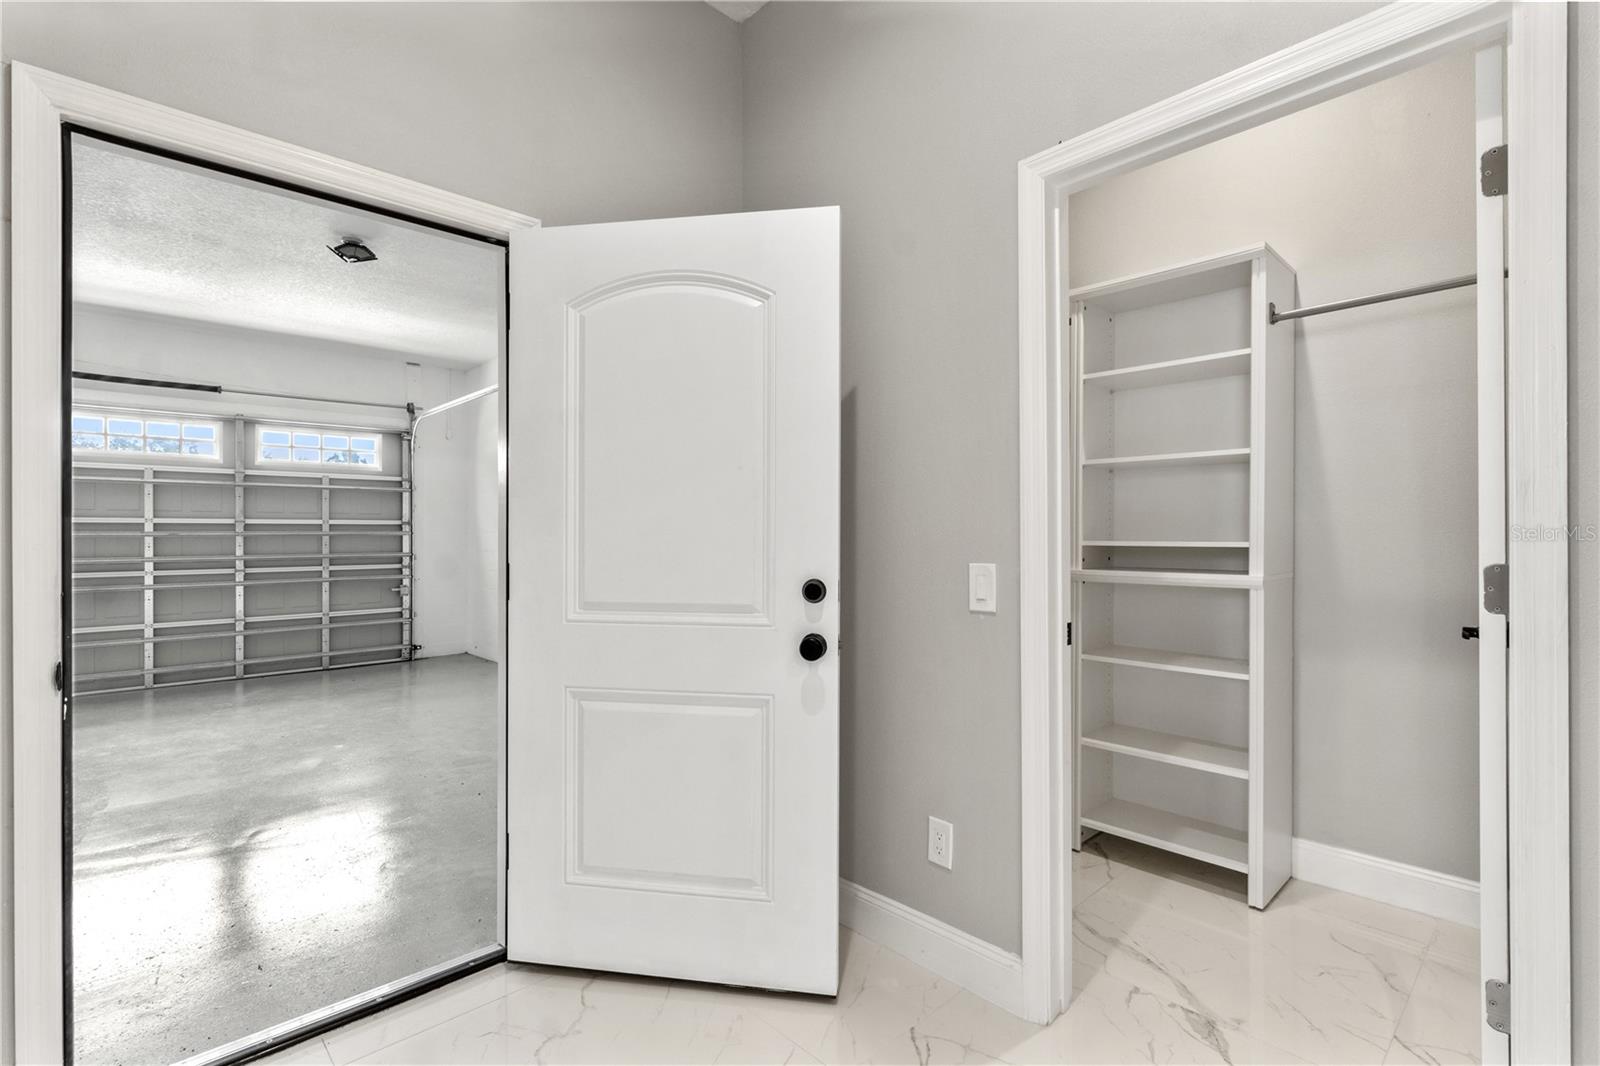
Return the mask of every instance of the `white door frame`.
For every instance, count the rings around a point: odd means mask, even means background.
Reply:
[[[12,604],[13,846],[15,1062],[62,1062],[65,1049],[63,974],[62,702],[52,680],[60,649],[62,455],[62,299],[63,123],[90,129],[504,241],[514,230],[539,225],[537,219],[164,106],[15,62],[10,68],[12,177],[11,342],[11,550]],[[502,653],[500,693],[504,713],[505,658]]]
[[[1019,364],[1023,1002],[1025,1016],[1043,1022],[1063,1008],[1068,994],[1070,775],[1064,738],[1070,735],[1070,702],[1064,682],[1064,448],[1061,382],[1068,220],[1058,203],[1067,194],[1453,53],[1503,42],[1508,47],[1507,120],[1510,131],[1507,429],[1511,645],[1508,668],[1510,910],[1513,1062],[1568,1062],[1571,1054],[1568,741],[1568,560],[1565,540],[1546,540],[1536,533],[1564,529],[1567,521],[1566,4],[1394,4],[1032,156],[1018,164]]]

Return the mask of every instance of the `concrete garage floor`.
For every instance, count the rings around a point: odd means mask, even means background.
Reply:
[[[77,1061],[87,1063],[170,1063],[496,942],[496,789],[499,728],[495,664],[461,654],[403,664],[82,698],[75,707],[73,940]]]

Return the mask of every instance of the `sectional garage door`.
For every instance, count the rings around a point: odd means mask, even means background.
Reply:
[[[72,419],[72,612],[74,692],[85,694],[401,661],[413,657],[411,487],[407,433],[213,416],[79,408]]]

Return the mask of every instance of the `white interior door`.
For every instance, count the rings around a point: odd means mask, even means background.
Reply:
[[[508,381],[508,955],[521,961],[832,994],[838,980],[839,220],[837,208],[814,209],[530,230],[512,238]],[[813,579],[826,589],[815,603],[802,590]]]
[[[1507,562],[1505,363],[1505,197],[1478,194],[1474,189],[1477,211],[1478,494],[1479,566],[1483,568]],[[1507,772],[1507,628],[1505,615],[1491,612],[1479,598],[1480,793],[1480,975],[1483,980],[1509,980]],[[1476,58],[1476,146],[1478,155],[1506,143],[1503,98],[1504,49],[1498,46],[1480,51]],[[1489,1025],[1486,1011],[1481,1025],[1483,1063],[1509,1063],[1509,1038]]]

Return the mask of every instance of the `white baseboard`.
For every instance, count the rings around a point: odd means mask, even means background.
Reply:
[[[1292,871],[1295,878],[1474,927],[1479,925],[1479,887],[1478,882],[1359,852],[1295,837],[1293,842]]]
[[[1021,1017],[1023,1011],[1022,963],[1020,957],[885,896],[842,878],[840,884],[840,923],[896,953],[905,956],[931,972]]]

